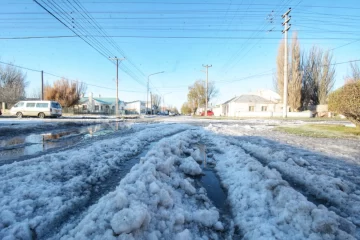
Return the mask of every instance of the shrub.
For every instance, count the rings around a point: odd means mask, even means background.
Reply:
[[[328,106],[329,104],[329,110],[343,115],[359,127],[360,127],[360,81],[354,81],[356,82],[351,82],[347,84],[341,88],[330,94],[329,99]]]

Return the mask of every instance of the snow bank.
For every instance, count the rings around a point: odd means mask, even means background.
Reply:
[[[308,200],[300,193],[291,187],[287,182],[283,180],[279,172],[265,167],[258,161],[224,138],[212,135],[207,138],[211,143],[216,145],[224,153],[215,153],[213,156],[217,162],[216,168],[224,186],[228,189],[228,198],[235,218],[235,222],[239,227],[245,239],[355,239],[350,235],[354,235],[352,224],[345,221],[334,213],[322,206],[317,206]],[[262,151],[258,147],[257,152]]]
[[[31,239],[34,234],[41,237],[48,233],[60,221],[81,206],[89,201],[91,192],[96,190],[98,184],[105,180],[112,171],[118,168],[118,164],[141,152],[145,145],[161,138],[190,128],[190,126],[181,125],[171,126],[167,124],[155,124],[150,126],[146,125],[134,125],[135,132],[129,136],[99,141],[82,149],[77,149],[46,155],[21,162],[0,166],[0,239],[11,239],[15,238],[26,239]],[[135,215],[135,219],[141,221],[143,216]],[[124,197],[117,200],[121,206],[121,201],[125,201]]]
[[[81,221],[70,232],[65,232],[61,239],[182,239],[219,239],[219,232],[215,229],[221,229],[222,224],[219,220],[219,213],[213,206],[210,200],[204,195],[205,189],[201,188],[197,190],[193,184],[193,180],[187,177],[187,173],[197,173],[195,160],[183,153],[188,151],[191,143],[197,142],[199,138],[196,132],[187,131],[172,137],[161,141],[150,150],[140,163],[135,165],[120,183],[116,190],[101,198],[97,204],[91,207]],[[60,235],[54,238],[59,239]]]

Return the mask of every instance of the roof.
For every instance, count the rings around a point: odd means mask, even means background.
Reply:
[[[234,102],[239,103],[264,103],[268,104],[275,103],[271,101],[259,96],[255,95],[242,95],[238,97],[234,100]]]
[[[104,104],[111,105],[116,103],[116,98],[99,98],[93,97],[94,100],[100,103]],[[89,98],[88,97],[84,97],[80,99],[79,103],[82,104],[88,101]],[[124,101],[119,100],[119,104],[120,103]]]
[[[223,103],[224,104],[226,104],[234,100],[236,97],[234,97],[229,100]]]
[[[146,101],[136,100],[135,101],[127,102],[124,103],[128,104],[137,102],[146,103]]]

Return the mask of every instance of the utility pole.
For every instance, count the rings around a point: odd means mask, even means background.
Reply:
[[[116,113],[116,117],[118,117],[119,113],[119,106],[118,101],[119,103],[118,92],[118,70],[119,60],[121,61],[126,59],[124,58],[122,58],[120,59],[115,56],[116,57],[112,58],[109,57],[110,60],[116,60],[116,101],[115,105],[116,111],[115,109]]]
[[[206,94],[205,92],[206,96],[205,98],[206,98],[205,114],[205,116],[207,116],[208,102],[208,68],[213,66],[211,65],[204,65],[202,66],[206,68]]]
[[[41,71],[41,100],[44,100],[44,82],[43,79],[44,81],[43,77],[43,73],[45,72]]]
[[[288,30],[290,29],[291,25],[292,24],[288,24],[291,18],[291,16],[289,16],[290,11],[291,13],[291,8],[289,8],[289,10],[281,16],[284,20],[285,21],[281,24],[284,26],[284,30],[282,32],[284,35],[284,84],[283,103],[283,118],[287,118],[287,105],[288,85]]]

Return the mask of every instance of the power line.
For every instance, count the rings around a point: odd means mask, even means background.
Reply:
[[[68,8],[66,11],[58,4],[54,1],[48,1],[49,5],[45,3],[50,10],[41,4],[37,0],[33,0],[49,13],[59,21],[67,28],[69,29],[99,53],[108,60],[108,57],[111,56],[118,55],[112,53],[112,51],[101,42],[100,43],[100,39],[104,39],[115,49],[120,52],[122,56],[126,57],[131,64],[138,71],[143,75],[144,75],[141,71],[124,53],[102,29],[81,5],[80,2],[76,2],[77,7],[69,1],[67,0],[68,3],[64,2],[63,6]],[[134,72],[124,65],[119,66],[124,72],[141,85],[145,85],[138,77]],[[88,24],[94,28],[99,34],[100,38],[96,35],[89,32],[84,26]],[[83,17],[74,19],[71,15],[69,20],[69,14],[68,12],[72,13],[74,12],[81,15]],[[73,27],[73,28],[70,27],[72,24],[77,25],[77,28]],[[55,7],[56,9],[52,8],[51,6]],[[79,11],[80,7],[82,11]],[[81,13],[83,11],[85,15]],[[79,19],[79,22],[75,21]],[[85,21],[83,20],[87,20],[87,23]],[[66,17],[68,20],[66,21]],[[64,22],[65,20],[67,24]]]
[[[146,4],[171,5],[224,5],[224,3],[222,2],[174,2],[168,1],[164,2],[154,1],[82,1],[82,3],[91,4],[124,4],[122,5],[131,4]],[[360,9],[359,7],[347,6],[338,6],[318,5],[301,5],[301,7],[306,8],[326,8],[347,9],[352,9],[357,10],[355,9]],[[258,6],[274,6],[274,4],[258,3],[254,3],[251,5]],[[30,4],[32,3],[25,2],[21,2],[11,1],[13,2],[5,3],[9,5],[16,4]],[[240,5],[242,4],[236,3],[232,3],[232,5]],[[279,4],[282,6],[287,6],[284,4]],[[246,5],[248,4],[244,4],[242,5]]]
[[[31,71],[38,72],[42,72],[39,70],[37,70],[30,68],[20,66],[10,63],[8,63],[0,61],[1,64],[3,64],[19,68],[24,69]]]
[[[2,64],[15,67],[18,68],[27,70],[35,72],[41,72],[43,71],[31,68],[21,66],[6,62],[0,61],[0,64]],[[100,88],[112,90],[116,90],[113,88],[111,88],[97,85],[93,84],[90,84],[82,81],[70,79],[68,80],[74,81],[80,83],[86,84],[86,85],[95,87]],[[44,71],[43,73],[51,76],[59,78],[63,78],[68,79],[68,78],[61,76],[59,76],[59,75]],[[121,92],[134,92],[143,93],[143,91],[124,90],[118,90]]]
[[[249,39],[246,37],[223,37],[201,36],[162,36],[130,35],[113,35],[108,37],[119,38],[133,38],[154,39],[229,39],[233,40],[244,39]],[[7,40],[26,39],[59,38],[76,38],[79,36],[69,35],[63,35],[57,36],[53,35],[55,36],[30,36],[8,37],[0,37],[0,40]],[[302,38],[298,38],[298,39],[321,40],[356,40],[359,38],[341,37],[303,37]],[[266,38],[269,39],[281,40],[281,38],[275,37],[271,37],[273,38]],[[254,37],[251,39],[263,39],[263,37]],[[93,36],[95,37],[102,38],[102,36]]]

